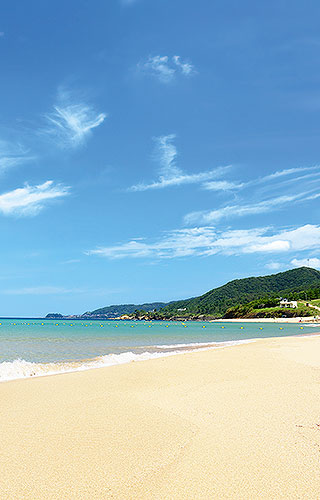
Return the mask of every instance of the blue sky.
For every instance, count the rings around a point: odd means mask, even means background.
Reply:
[[[79,313],[109,304],[177,299],[197,295],[235,278],[272,273],[307,264],[320,269],[320,187],[320,128],[319,3],[315,1],[231,1],[199,0],[195,3],[178,0],[41,1],[25,2],[4,0],[0,25],[1,87],[0,146],[0,216],[1,238],[0,285],[1,315],[42,315],[48,312]]]

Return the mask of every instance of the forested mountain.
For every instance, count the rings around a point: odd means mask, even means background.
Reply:
[[[139,318],[146,314],[149,319],[169,319],[174,317],[195,318],[201,315],[219,318],[224,317],[243,317],[250,314],[251,309],[260,309],[275,307],[279,302],[279,297],[295,300],[305,300],[320,299],[320,271],[307,267],[302,267],[271,275],[233,280],[198,297],[166,303],[162,302],[156,302],[140,304],[130,304],[112,305],[89,311],[78,317],[78,319],[84,318],[93,319],[115,318],[124,315]],[[272,314],[268,310],[265,315]],[[58,317],[55,314],[48,317]],[[260,313],[265,314],[262,309]]]
[[[112,305],[100,308],[93,311],[85,313],[81,316],[90,318],[91,317],[105,316],[110,318],[133,313],[137,310],[143,310],[147,312],[157,310],[169,304],[161,302],[152,302],[154,303],[134,304],[130,304]]]
[[[307,298],[305,299],[317,298],[320,293],[320,271],[306,267],[302,267],[280,273],[259,277],[253,277],[234,280],[220,287],[211,290],[201,296],[184,300],[173,302],[161,309],[161,313],[171,315],[187,316],[191,314],[208,314],[220,317],[224,315],[229,308],[248,303],[259,298],[280,296],[292,299],[295,298]]]

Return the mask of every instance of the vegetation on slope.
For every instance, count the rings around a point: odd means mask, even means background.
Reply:
[[[138,310],[143,310],[146,312],[154,311],[156,309],[166,306],[167,304],[163,302],[155,302],[153,303],[147,303],[138,305],[132,304],[113,305],[100,308],[90,312],[86,312],[83,316],[88,317],[106,316],[110,317],[123,315],[126,314],[131,314]]]
[[[320,307],[320,299],[315,299],[317,300],[310,300],[311,305],[318,307]]]
[[[253,277],[234,280],[220,287],[213,289],[199,297],[167,303],[159,302],[148,303],[139,305],[131,304],[113,305],[97,309],[91,312],[84,313],[83,317],[89,318],[116,317],[128,315],[133,318],[153,319],[157,320],[175,318],[183,319],[208,317],[212,318],[235,317],[267,317],[315,315],[316,309],[312,310],[301,303],[297,309],[285,309],[279,307],[279,298],[282,297],[291,300],[314,302],[320,298],[320,271],[310,268],[302,267],[280,273],[259,277]]]
[[[291,300],[303,299],[308,300],[320,298],[320,271],[310,268],[303,267],[272,275],[234,280],[222,286],[212,290],[199,297],[189,299],[170,303],[159,311],[158,315],[164,317],[179,316],[187,318],[202,315],[208,315],[216,317],[224,317],[229,309],[242,305],[248,304],[253,301],[260,298],[269,299],[277,302],[274,306],[279,304],[279,297],[285,297]]]
[[[225,318],[263,318],[272,317],[277,318],[284,317],[288,318],[297,317],[312,316],[316,315],[316,311],[310,307],[307,306],[305,302],[298,301],[298,308],[284,308],[279,306],[279,299],[267,297],[265,298],[256,300],[243,305],[238,305],[228,309],[224,317]]]

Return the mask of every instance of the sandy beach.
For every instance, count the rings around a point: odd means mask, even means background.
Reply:
[[[306,316],[304,317],[282,318],[242,318],[222,319],[210,320],[210,322],[221,322],[226,323],[224,322],[245,323],[288,323],[292,324],[299,323],[314,323],[319,324],[320,321],[318,316]],[[320,324],[319,327],[320,329]]]
[[[1,410],[0,415],[1,462],[0,499],[103,499],[210,499],[214,498],[255,499],[318,499],[320,493],[320,336],[264,339],[228,348],[183,354],[165,358],[82,372],[0,383]]]

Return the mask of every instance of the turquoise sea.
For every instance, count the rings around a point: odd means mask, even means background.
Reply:
[[[170,355],[191,350],[225,347],[258,338],[298,335],[312,332],[310,325],[265,323],[191,322],[159,322],[105,321],[99,322],[6,319],[0,321],[0,381],[87,369]]]

